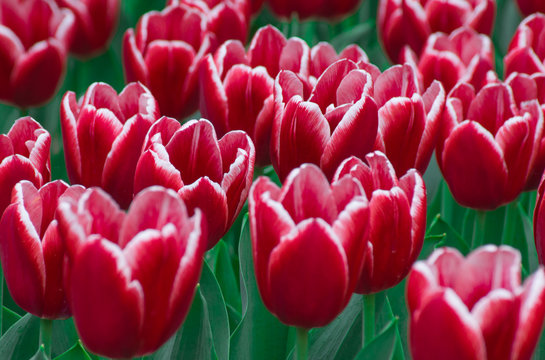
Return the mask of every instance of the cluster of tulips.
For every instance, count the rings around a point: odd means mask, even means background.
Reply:
[[[264,1],[232,0],[169,0],[163,10],[146,13],[122,38],[122,61],[127,86],[120,92],[102,81],[91,84],[80,98],[71,90],[63,94],[59,114],[66,169],[70,183],[51,179],[51,134],[29,116],[18,119],[0,141],[0,260],[10,296],[24,310],[47,321],[72,317],[83,345],[92,353],[113,358],[130,358],[154,353],[180,328],[191,306],[207,251],[213,249],[241,215],[248,212],[255,277],[262,302],[281,322],[297,328],[297,358],[305,358],[307,330],[329,324],[344,310],[354,293],[369,296],[398,285],[407,276],[406,297],[409,314],[409,344],[413,359],[530,359],[536,346],[545,320],[545,270],[541,266],[522,283],[520,252],[508,246],[484,245],[465,257],[454,248],[439,248],[426,260],[418,261],[426,233],[427,192],[423,177],[434,154],[454,199],[463,206],[483,211],[494,210],[539,187],[545,167],[545,28],[544,1],[518,0],[520,11],[530,15],[519,24],[503,60],[504,74],[496,74],[494,49],[490,36],[496,11],[496,0],[379,0],[377,22],[382,47],[395,65],[380,70],[356,43],[338,52],[326,41],[311,46],[298,37],[287,38],[272,24],[259,28],[246,43],[253,14],[259,13]],[[116,30],[120,11],[120,0],[0,0],[0,100],[23,109],[49,102],[63,81],[68,53],[85,60],[106,49]],[[266,6],[279,17],[338,19],[355,10],[359,1],[266,0]],[[545,180],[539,188],[534,217],[535,244],[540,263],[545,262]],[[253,176],[272,164],[275,176]],[[203,118],[188,120],[198,110]]]

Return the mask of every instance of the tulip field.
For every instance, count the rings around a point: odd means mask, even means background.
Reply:
[[[545,359],[545,0],[0,0],[0,321],[0,359],[92,360],[107,359],[278,360],[503,360]]]

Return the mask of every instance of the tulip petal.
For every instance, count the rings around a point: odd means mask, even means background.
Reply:
[[[288,234],[283,237],[279,245],[271,252],[269,263],[269,280],[272,311],[283,322],[290,325],[306,328],[323,326],[333,320],[343,308],[351,294],[348,290],[349,277],[347,260],[344,251],[337,238],[328,225],[322,219],[308,219],[301,223]]]
[[[0,213],[10,204],[11,195],[11,191],[16,184],[21,180],[29,180],[34,186],[39,188],[43,183],[44,179],[37,171],[29,160],[19,155],[13,155],[15,156],[10,156],[2,160],[0,164],[0,189],[4,189],[0,193]]]
[[[218,70],[211,55],[207,55],[203,60],[200,67],[200,91],[199,108],[202,116],[214,124],[218,136],[223,136],[228,130],[228,99],[221,81]]]
[[[503,197],[507,180],[507,168],[503,158],[503,152],[490,133],[483,128],[480,124],[474,121],[464,121],[454,129],[447,140],[442,155],[443,174],[455,199],[464,206],[481,209],[493,209],[505,202]]]
[[[144,316],[144,296],[142,288],[138,282],[131,279],[131,269],[119,247],[104,239],[94,234],[85,244],[78,254],[77,260],[73,264],[71,273],[70,290],[71,307],[77,329],[82,341],[89,350],[113,358],[130,357],[135,355],[140,339],[140,334]]]
[[[154,146],[142,154],[139,159],[136,167],[134,179],[134,194],[138,193],[148,186],[157,185],[172,189],[176,191],[184,185],[180,173],[170,162],[168,153],[162,145],[154,144]]]
[[[57,221],[52,221],[46,231],[42,240],[43,255],[45,266],[45,279],[46,281],[43,298],[43,304],[44,304],[42,317],[61,318],[70,316],[69,306],[67,302],[63,283],[64,259],[65,247],[59,233],[58,228]]]
[[[287,41],[281,32],[271,25],[268,25],[259,29],[254,36],[248,50],[248,57],[250,65],[253,68],[261,65],[266,68],[270,76],[274,78],[280,70],[278,60],[283,49]]]
[[[339,86],[345,77],[353,70],[357,69],[357,65],[353,62],[347,59],[341,59],[330,66],[325,70],[318,80],[312,91],[309,101],[313,102],[319,105],[322,112],[325,113],[327,108],[330,104],[339,105],[336,100],[337,100],[336,94]]]

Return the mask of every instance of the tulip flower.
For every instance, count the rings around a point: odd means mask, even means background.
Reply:
[[[62,181],[58,180],[46,184],[38,190],[31,182],[24,180],[16,184],[13,190],[12,202],[5,211],[0,222],[0,257],[4,274],[9,291],[16,304],[26,311],[39,317],[52,319],[69,317],[70,313],[66,299],[63,284],[63,263],[65,248],[58,231],[58,224],[55,218],[55,212],[59,199],[69,197],[75,199],[84,191],[84,187],[76,186],[70,187]]]
[[[322,0],[313,1],[305,0],[266,0],[271,10],[277,15],[284,18],[290,18],[296,14],[299,19],[306,19],[316,17],[327,19],[337,19],[346,16],[355,10],[360,2],[360,0],[340,0],[336,1]]]
[[[51,138],[49,133],[38,123],[30,117],[24,117],[15,121],[15,122],[8,133],[0,135],[0,190],[0,215],[10,203],[12,188],[21,180],[29,180],[35,187],[39,187],[51,180],[50,159],[50,150]]]
[[[449,35],[442,33],[433,33],[428,39],[420,57],[418,68],[422,75],[424,84],[427,88],[434,80],[439,80],[443,85],[447,93],[460,81],[469,82],[474,88],[478,90],[487,84],[487,78],[488,72],[494,69],[494,53],[492,43],[489,37],[478,33],[470,27],[464,27],[456,30]]]
[[[369,241],[370,245],[367,250],[364,263],[355,292],[366,294],[378,292],[397,285],[408,273],[412,265],[417,258],[423,245],[426,223],[426,190],[424,182],[419,173],[414,169],[409,170],[404,176],[398,179],[392,165],[384,154],[378,151],[365,156],[367,164],[355,157],[348,158],[340,165],[335,174],[333,181],[339,181],[345,176],[350,176],[360,182],[369,200]]]
[[[427,39],[432,33],[441,32],[448,34],[463,26],[471,27],[478,32],[489,35],[492,31],[496,9],[496,0],[461,0],[455,1],[433,0],[380,0],[377,19],[379,35],[385,50],[392,61],[399,62],[406,45],[419,56]]]
[[[255,150],[250,138],[242,131],[231,131],[218,140],[212,124],[204,119],[190,121],[182,125],[175,119],[163,117],[151,127],[146,137],[142,154],[138,161],[134,178],[134,194],[151,185],[160,185],[175,190],[184,201],[190,214],[199,207],[208,229],[207,249],[212,248],[231,226],[244,205],[252,182],[255,159]]]
[[[329,66],[317,81],[308,97],[304,84],[295,73],[288,71],[281,71],[275,81],[275,117],[272,130],[271,151],[272,164],[281,180],[285,179],[291,170],[306,162],[318,165],[330,179],[340,163],[346,158],[352,155],[362,158],[373,149],[377,137],[378,121],[378,108],[372,97],[373,89],[372,76],[367,72],[358,68],[357,64],[347,59],[342,59]]]
[[[290,172],[281,189],[265,177],[261,177],[253,184],[249,198],[249,214],[254,264],[258,288],[265,306],[284,323],[302,328],[322,327],[332,321],[346,306],[356,285],[362,266],[364,252],[367,247],[367,234],[369,210],[364,191],[358,181],[350,177],[346,177],[330,185],[322,171],[316,165],[306,164]]]
[[[461,205],[482,210],[494,209],[515,199],[524,188],[531,173],[538,154],[543,132],[543,113],[536,100],[525,102],[519,107],[516,105],[511,87],[507,84],[495,83],[485,86],[476,95],[472,86],[466,83],[460,83],[448,96],[444,113],[442,133],[436,151],[438,163],[453,196]]]
[[[468,359],[487,360],[506,359],[515,360],[530,359],[537,343],[542,329],[545,315],[545,273],[542,266],[521,285],[521,259],[519,251],[507,246],[486,245],[475,250],[465,258],[454,248],[439,248],[426,260],[415,263],[407,281],[407,301],[410,315],[409,328],[409,339],[412,358],[416,360],[437,359]]]
[[[24,108],[40,105],[50,100],[55,94],[63,80],[66,67],[66,55],[74,33],[74,14],[67,9],[60,9],[53,0],[4,0],[0,5],[0,41],[3,45],[0,52],[0,100]]]
[[[527,16],[536,13],[545,13],[545,4],[543,1],[539,0],[517,0],[516,2],[521,13],[525,16]]]
[[[539,261],[540,264],[545,264],[545,214],[544,210],[545,204],[543,200],[545,189],[545,183],[542,177],[542,181],[539,185],[533,218],[534,234],[536,248]]]
[[[123,63],[126,82],[139,81],[149,88],[158,102],[162,113],[166,115],[181,118],[191,114],[198,109],[198,71],[200,62],[204,55],[210,52],[215,41],[214,35],[207,31],[206,18],[200,10],[185,4],[179,4],[166,7],[162,12],[152,11],[143,15],[137,24],[136,31],[128,29],[123,38]]]
[[[377,77],[374,86],[374,99],[378,107],[378,135],[375,147],[386,155],[393,166],[398,177],[402,176],[413,167],[422,174],[426,171],[438,138],[445,100],[445,92],[441,83],[435,80],[429,85],[425,92],[421,93],[421,87],[417,78],[417,71],[409,64],[393,66]]]
[[[193,7],[201,11],[207,20],[207,29],[215,34],[217,40],[220,44],[230,39],[235,39],[245,43],[248,33],[250,18],[250,0],[167,0],[167,6],[176,5],[182,3]]]
[[[74,39],[70,46],[70,52],[80,57],[91,57],[100,53],[107,48],[116,30],[120,12],[121,0],[90,0],[86,1],[76,0],[55,0],[60,7],[69,8],[75,14],[75,32]]]
[[[118,95],[115,90],[105,83],[93,83],[78,103],[74,92],[69,91],[63,96],[60,112],[65,156],[68,175],[72,184],[81,184],[86,187],[99,186],[111,194],[122,207],[126,208],[131,201],[133,194],[133,181],[136,166],[147,131],[159,116],[158,104],[147,88],[138,83],[131,83]]]
[[[512,39],[507,53],[504,59],[504,69],[506,77],[515,72],[528,74],[541,73],[545,73],[545,43],[541,40],[545,33],[545,15],[538,13],[529,16],[520,23]]]
[[[536,73],[531,75],[516,73],[512,73],[506,81],[507,84],[512,88],[515,102],[520,109],[521,105],[525,102],[533,100],[537,100],[541,107],[541,108],[545,116],[545,73]],[[535,190],[538,186],[543,173],[545,169],[545,138],[543,135],[540,141],[538,152],[534,163],[530,170],[530,171],[524,190]]]
[[[153,187],[143,191],[135,197],[127,213],[122,212],[113,199],[99,188],[88,189],[77,201],[60,201],[57,211],[60,233],[66,245],[68,271],[65,279],[70,307],[79,336],[86,347],[94,353],[113,358],[129,358],[148,354],[158,349],[181,325],[190,307],[201,270],[206,239],[206,229],[203,224],[200,210],[196,209],[193,216],[189,217],[184,203],[175,192],[159,187]]]

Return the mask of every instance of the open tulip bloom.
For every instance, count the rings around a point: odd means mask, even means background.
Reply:
[[[127,213],[121,211],[115,201],[99,188],[88,189],[77,201],[71,200],[61,201],[58,208],[59,228],[67,250],[65,289],[79,335],[86,347],[98,354],[115,358],[124,358],[144,355],[155,351],[177,330],[184,319],[191,304],[201,270],[206,242],[206,230],[200,210],[196,209],[193,216],[189,217],[184,203],[174,191],[152,186],[135,197]]]
[[[545,315],[545,273],[542,266],[521,285],[521,260],[520,253],[511,247],[503,246],[486,245],[475,250],[465,258],[456,249],[448,248],[437,249],[427,260],[415,263],[407,281],[407,299],[410,316],[409,332],[411,353],[415,360],[435,359],[454,360],[462,359],[491,360],[503,359],[512,360],[530,359],[542,329]]]

